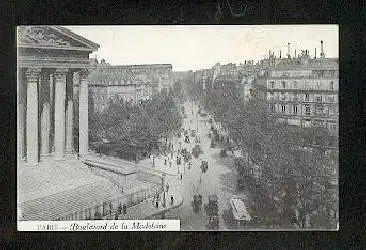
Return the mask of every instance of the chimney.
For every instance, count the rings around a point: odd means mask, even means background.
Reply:
[[[271,51],[269,49],[269,59],[271,55]]]
[[[321,40],[321,51],[320,56],[321,58],[325,58],[325,56],[323,46],[323,40]]]
[[[290,52],[290,43],[288,43],[288,52],[287,56],[290,60],[291,57]]]
[[[315,52],[314,57],[316,60],[316,49],[315,47]]]
[[[279,57],[281,60],[281,49],[280,51]]]
[[[296,57],[296,48],[295,50],[295,59]]]

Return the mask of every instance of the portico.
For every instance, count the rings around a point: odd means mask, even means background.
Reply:
[[[17,127],[18,160],[29,165],[37,165],[39,161],[47,157],[51,157],[58,161],[65,159],[65,155],[78,153],[83,158],[88,152],[88,75],[92,67],[89,60],[89,54],[98,49],[99,45],[80,36],[63,27],[57,26],[19,26],[18,31],[18,59],[17,106],[18,110]]]

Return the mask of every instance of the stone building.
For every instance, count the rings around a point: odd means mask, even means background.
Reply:
[[[80,36],[63,27],[57,26],[19,26],[18,31],[17,48],[18,52],[17,71],[17,179],[17,215],[19,221],[41,221],[93,219],[98,212],[104,214],[106,205],[111,209],[121,203],[131,206],[138,200],[147,198],[155,194],[159,190],[155,180],[160,178],[156,173],[147,174],[140,170],[143,178],[139,177],[136,168],[124,162],[117,164],[120,171],[119,176],[112,175],[111,164],[107,164],[103,159],[96,158],[93,169],[84,163],[93,158],[93,153],[89,151],[88,102],[89,75],[94,67],[89,58],[89,54],[98,49],[99,45]],[[77,152],[81,157],[76,157]],[[127,194],[133,190],[133,194]]]
[[[172,65],[168,64],[135,65],[112,66],[105,63],[97,64],[96,68],[90,75],[90,79],[91,83],[90,88],[90,93],[93,100],[94,110],[97,111],[102,111],[107,107],[108,101],[112,98],[119,97],[126,101],[139,102],[137,101],[149,99],[153,95],[163,89],[168,89],[172,84]]]
[[[84,156],[88,151],[88,75],[91,68],[89,61],[89,54],[98,49],[99,45],[73,33],[64,27],[56,26],[19,26],[18,31],[18,79],[17,83],[18,133],[18,159],[30,165],[37,165],[41,156],[52,155],[58,160],[63,160],[65,153],[78,152]],[[74,143],[74,117],[78,117],[78,148]]]
[[[326,58],[323,49],[323,43],[321,43],[321,58],[310,58],[307,50],[302,52],[297,58],[288,58],[284,59],[272,69],[268,71],[268,75],[266,80],[267,94],[267,99],[270,103],[270,109],[274,112],[280,115],[281,119],[285,120],[290,124],[306,127],[318,125],[323,126],[336,133],[338,132],[338,119],[339,115],[338,102],[338,80],[339,74],[337,58]]]

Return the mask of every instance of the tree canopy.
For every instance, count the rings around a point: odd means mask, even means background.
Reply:
[[[313,226],[329,226],[332,220],[328,215],[329,210],[337,211],[337,204],[335,195],[335,187],[331,184],[334,177],[334,171],[337,167],[337,138],[332,136],[326,128],[318,127],[303,128],[291,126],[286,123],[279,121],[278,117],[270,111],[268,102],[260,99],[252,99],[248,102],[244,102],[234,84],[228,81],[220,82],[216,81],[206,94],[200,98],[205,109],[213,113],[215,120],[219,122],[228,130],[231,137],[243,151],[248,153],[251,164],[245,164],[240,167],[251,168],[252,164],[260,167],[260,178],[249,176],[250,170],[239,170],[238,174],[248,183],[252,181],[253,185],[249,185],[250,192],[256,194],[257,198],[261,197],[268,203],[277,204],[277,211],[282,218],[290,217],[288,212],[297,210],[299,220],[297,224],[301,227],[305,227],[305,216],[315,216],[325,218],[326,224],[318,225],[312,220]]]

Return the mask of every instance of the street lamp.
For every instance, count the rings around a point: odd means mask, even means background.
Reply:
[[[162,178],[162,184],[163,198],[163,207],[166,207],[166,201],[165,186],[165,179],[166,175],[167,174],[163,173]]]
[[[197,111],[196,114],[196,120],[197,128],[196,126],[197,129],[196,129],[198,133],[198,113]]]

